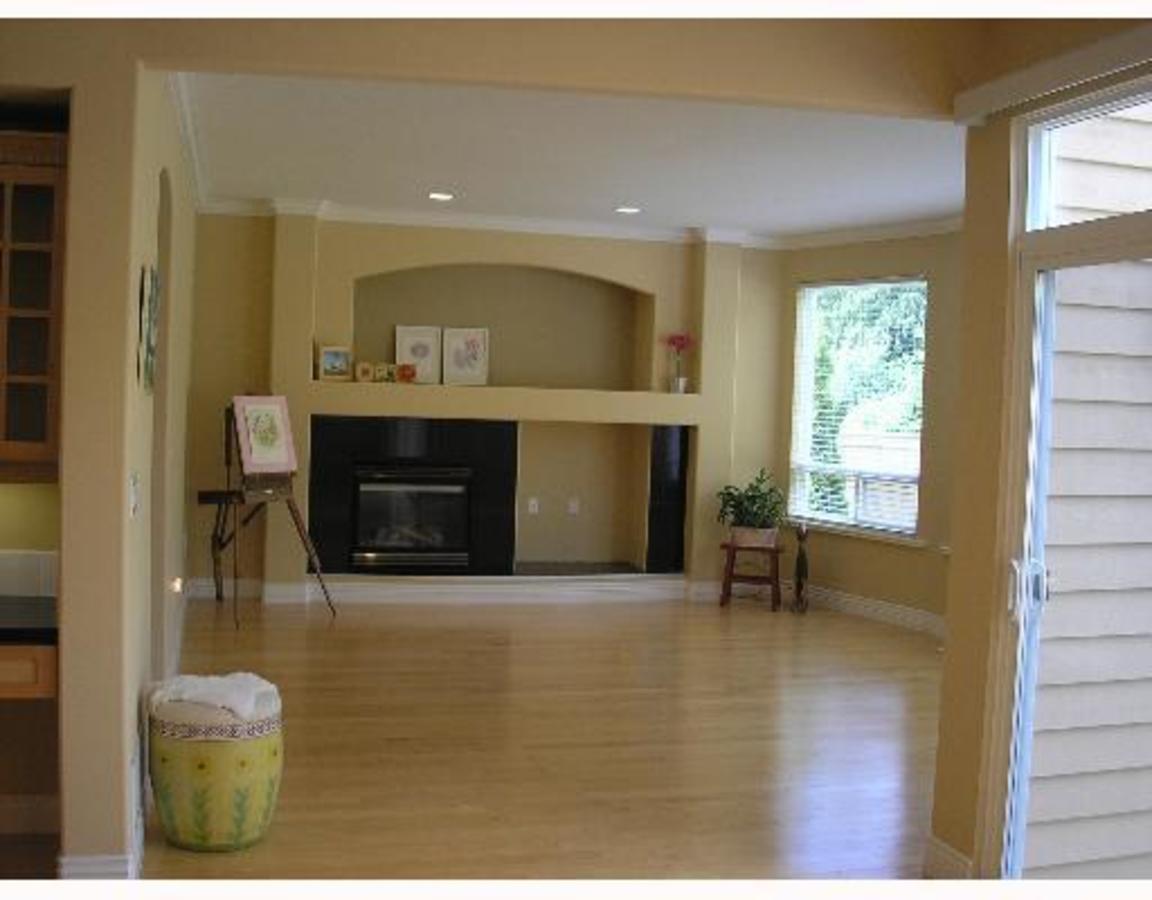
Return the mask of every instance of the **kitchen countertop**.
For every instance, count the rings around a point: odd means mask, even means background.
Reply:
[[[24,644],[41,645],[57,645],[58,631],[56,609],[56,599],[52,597],[33,597],[0,595],[0,645]]]

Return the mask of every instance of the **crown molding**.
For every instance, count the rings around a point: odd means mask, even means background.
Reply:
[[[326,200],[305,200],[290,198],[273,198],[268,204],[272,215],[295,215],[326,219],[330,218],[329,211],[331,207]]]
[[[954,120],[959,124],[972,125],[980,124],[988,116],[1070,87],[1082,84],[1135,67],[1152,60],[1152,25],[1141,25],[976,86],[956,95],[953,105]]]
[[[586,222],[445,212],[439,213],[392,209],[373,209],[319,201],[296,200],[281,198],[269,201],[248,199],[204,198],[198,204],[198,212],[209,215],[254,216],[293,215],[310,215],[326,221],[400,226],[484,230],[672,243],[685,243],[691,238],[688,229],[659,229]]]
[[[264,200],[207,198],[200,201],[197,205],[198,214],[211,215],[253,217],[268,217],[276,215],[272,202]]]
[[[262,217],[280,215],[312,216],[325,221],[407,227],[447,228],[683,244],[700,242],[738,245],[750,249],[789,250],[911,238],[958,232],[962,226],[962,218],[958,216],[866,227],[776,237],[735,230],[706,228],[660,229],[571,221],[457,213],[439,213],[357,207],[320,201],[285,199],[266,200],[207,198],[198,204],[198,213],[212,215]]]
[[[964,224],[961,215],[935,219],[921,220],[885,225],[846,229],[769,238],[768,249],[795,250],[932,236],[959,232]]]
[[[741,230],[712,228],[705,227],[693,229],[692,234],[695,240],[703,243],[716,244],[734,244],[742,247],[750,245],[751,236],[748,231]]]
[[[205,198],[204,191],[205,183],[196,134],[195,117],[190,99],[188,75],[182,72],[171,72],[167,78],[170,95],[176,111],[183,152],[193,183],[193,192],[199,210]]]

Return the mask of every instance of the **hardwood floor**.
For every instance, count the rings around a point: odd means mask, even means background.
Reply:
[[[196,854],[169,847],[151,822],[144,870],[148,877],[294,877],[437,878],[558,877],[916,877],[920,873],[934,765],[940,660],[936,638],[818,609],[805,617],[767,611],[765,603],[738,599],[730,609],[683,603],[508,605],[343,606],[334,625],[318,607],[247,605],[241,632],[233,631],[229,612],[207,600],[190,603],[185,640],[185,672],[255,671],[279,684],[284,700],[286,760],[280,804],[269,835],[260,846],[235,854]]]

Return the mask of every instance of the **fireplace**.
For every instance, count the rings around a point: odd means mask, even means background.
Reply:
[[[470,540],[472,469],[464,467],[364,465],[355,467],[355,499],[352,507],[354,544],[350,556],[355,571],[408,571],[424,569],[468,571],[471,567]]]

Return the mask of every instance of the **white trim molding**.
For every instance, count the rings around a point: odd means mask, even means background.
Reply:
[[[942,640],[946,637],[946,627],[944,617],[938,614],[908,606],[898,602],[856,595],[826,587],[809,585],[807,589],[810,603],[815,606],[859,616],[901,627],[930,634]]]
[[[169,91],[176,111],[183,150],[193,184],[193,194],[196,199],[197,209],[201,208],[204,202],[205,185],[197,138],[194,112],[189,93],[189,78],[186,72],[173,72],[168,75]]]
[[[409,227],[448,228],[681,244],[698,242],[732,244],[750,249],[789,250],[925,237],[960,232],[963,219],[957,215],[939,218],[780,236],[775,236],[723,229],[624,226],[614,224],[472,214],[423,212],[405,210],[360,208],[322,201],[281,199],[273,201],[206,197],[197,204],[198,213],[209,215],[265,217],[279,215],[297,215],[314,216],[324,221]]]
[[[185,598],[191,600],[215,598],[215,586],[212,578],[191,578],[185,582]],[[240,597],[255,597],[263,595],[264,583],[261,579],[245,578],[240,578],[237,583]],[[224,586],[224,601],[230,601],[232,596],[232,582],[231,578],[226,578]]]
[[[40,835],[60,833],[60,805],[59,796],[54,794],[37,794],[13,795],[0,795],[0,835],[31,834]]]
[[[1062,90],[1121,72],[1152,60],[1152,25],[1140,25],[982,84],[957,94],[953,107],[955,121],[962,124],[979,124],[988,116]]]
[[[368,579],[330,577],[325,580],[335,602],[352,604],[449,604],[458,602],[508,604],[658,601],[684,600],[689,586],[682,576],[632,575],[609,576],[496,576],[456,577],[414,576],[391,578],[382,576]],[[323,595],[317,582],[311,578],[307,583],[296,586],[288,584],[265,586],[266,603],[270,594],[287,602],[289,597],[298,602],[302,588],[304,602],[322,602]]]
[[[790,250],[827,247],[934,236],[961,232],[964,220],[959,214],[944,217],[887,224],[783,236],[776,238],[752,239],[746,246]]]
[[[926,840],[923,874],[926,879],[949,880],[967,880],[973,877],[973,869],[971,860],[951,846],[930,833]]]
[[[134,880],[140,877],[140,858],[134,854],[126,855],[83,855],[61,856],[58,861],[58,874],[61,879],[81,879],[85,880],[98,879]]]

